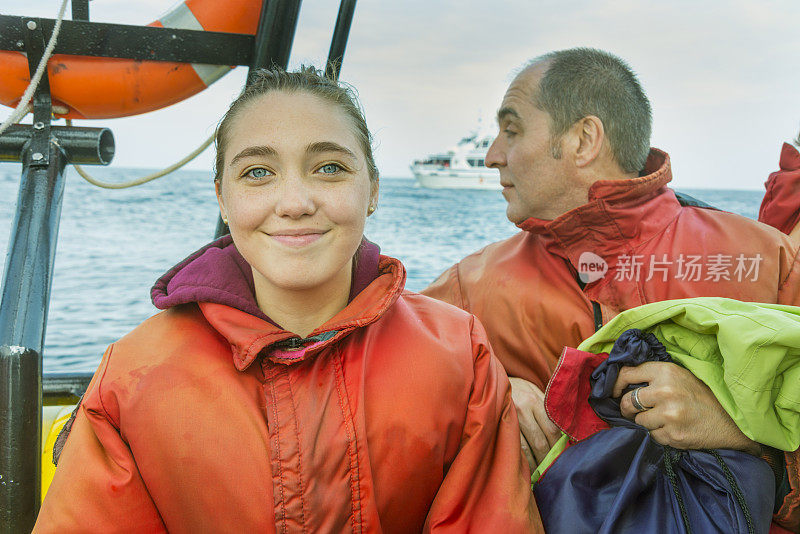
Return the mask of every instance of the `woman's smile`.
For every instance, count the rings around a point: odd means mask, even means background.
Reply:
[[[285,229],[266,233],[276,241],[281,244],[286,246],[300,248],[314,243],[329,231],[327,230],[304,228],[298,229]]]

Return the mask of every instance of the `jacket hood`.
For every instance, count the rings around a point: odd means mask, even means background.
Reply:
[[[787,171],[800,170],[800,151],[792,145],[788,143],[783,143],[779,164],[781,170]]]
[[[759,220],[776,228],[787,234],[791,232],[800,219],[800,170],[800,152],[792,145],[784,143],[782,147],[779,164],[780,170],[770,174],[765,184],[766,192],[759,211]]]
[[[167,309],[178,305],[197,302],[222,304],[239,310],[264,320],[270,320],[257,306],[252,268],[237,250],[229,234],[210,243],[189,256],[160,277],[151,290],[151,300],[158,309]],[[357,260],[354,270],[349,302],[378,276],[380,248],[369,240],[363,239],[356,255]]]
[[[278,326],[261,311],[256,303],[252,270],[250,266],[239,253],[229,236],[225,236],[200,249],[171,269],[158,280],[151,290],[152,301],[158,309],[168,309],[182,304],[197,303],[205,318],[230,344],[236,369],[245,370],[261,353],[277,363],[288,364],[300,361],[316,353],[359,328],[377,321],[401,294],[405,281],[405,270],[398,260],[380,255],[378,246],[364,239],[358,250],[348,306],[304,338]]]

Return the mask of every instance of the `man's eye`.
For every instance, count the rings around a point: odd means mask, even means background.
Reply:
[[[508,136],[513,136],[518,134],[514,131],[510,129],[507,128],[502,131]]]
[[[343,169],[339,164],[329,163],[322,166],[319,170],[324,174],[335,174],[341,171]]]
[[[257,179],[265,178],[268,174],[267,169],[263,168],[253,168],[246,172],[245,176]]]

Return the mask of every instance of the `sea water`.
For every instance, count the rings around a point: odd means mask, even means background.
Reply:
[[[120,337],[156,311],[150,301],[150,287],[159,276],[183,258],[213,239],[218,210],[210,172],[183,171],[133,189],[107,190],[90,185],[69,168],[67,172],[44,351],[45,372],[79,371],[90,372],[96,368],[107,345]],[[505,201],[499,191],[459,190],[432,190],[418,187],[411,178],[382,178],[379,208],[367,221],[366,236],[381,246],[382,253],[399,258],[408,269],[407,289],[422,290],[446,268],[473,251],[518,231],[505,217]],[[0,251],[6,251],[16,204],[21,168],[18,164],[0,163]],[[718,208],[756,218],[763,191],[683,190],[689,194]],[[89,168],[92,173],[107,181],[123,181],[145,174],[144,170]]]

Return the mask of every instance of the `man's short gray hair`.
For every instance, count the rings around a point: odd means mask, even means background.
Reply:
[[[644,167],[649,153],[651,129],[651,106],[632,69],[621,59],[610,53],[590,48],[574,48],[545,54],[530,61],[529,66],[546,62],[546,71],[541,80],[533,103],[540,109],[547,112],[551,118],[551,147],[554,157],[560,157],[559,141],[574,123],[587,116],[594,115],[602,121],[611,151],[618,165],[627,173],[640,172]]]

